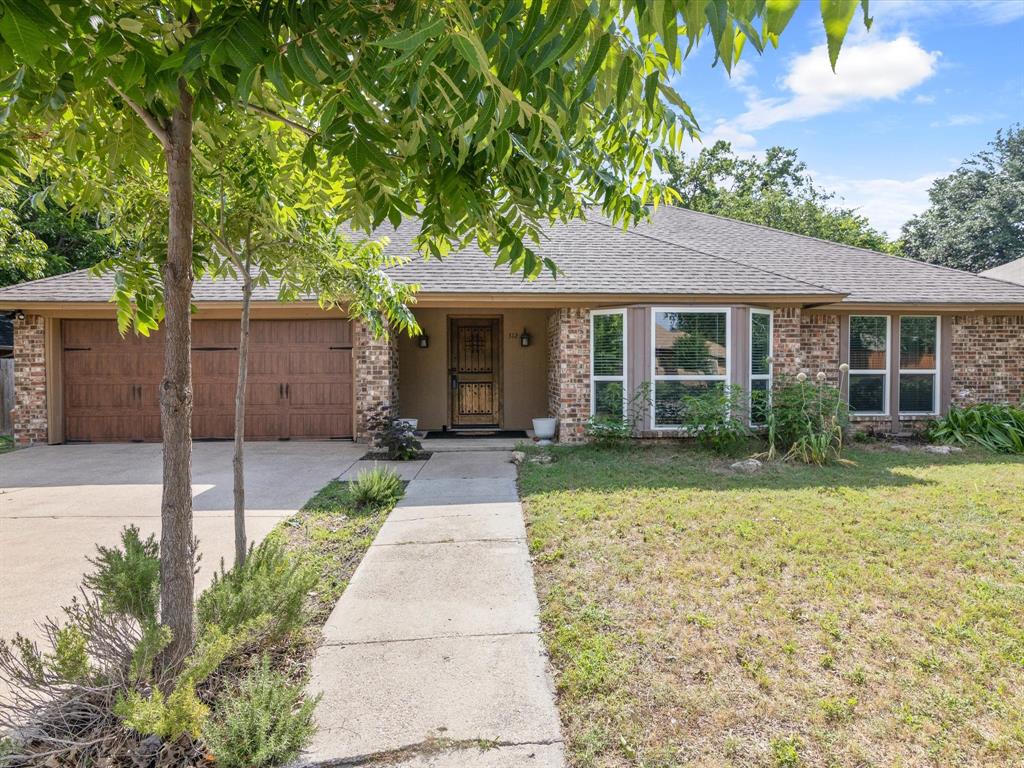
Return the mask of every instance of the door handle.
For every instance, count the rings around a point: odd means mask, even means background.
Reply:
[[[279,398],[283,398],[284,396],[284,384],[282,383],[280,384],[279,385]]]
[[[290,400],[290,383],[287,383],[283,386],[285,386],[285,397]]]
[[[453,391],[457,390],[458,386],[458,378],[456,374],[451,374],[450,378],[450,382],[451,390]]]

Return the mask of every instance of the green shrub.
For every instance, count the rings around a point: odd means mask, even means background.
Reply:
[[[415,459],[419,454],[422,446],[416,437],[414,430],[408,422],[400,418],[392,416],[385,411],[369,419],[368,426],[374,445],[383,449],[389,460],[402,461]]]
[[[287,677],[271,669],[268,659],[264,656],[260,662],[238,685],[223,692],[215,702],[214,713],[203,727],[203,737],[218,766],[225,768],[261,768],[285,763],[295,758],[302,747],[316,731],[312,716],[317,700],[303,700],[302,685],[291,684]]]
[[[85,587],[95,592],[106,611],[131,616],[144,624],[156,621],[159,596],[159,546],[152,534],[145,540],[141,540],[139,529],[133,525],[122,530],[121,537],[123,548],[97,546],[98,556],[88,561],[97,569],[83,578]]]
[[[722,455],[736,456],[752,433],[746,423],[747,411],[744,391],[739,387],[724,387],[718,386],[699,394],[684,396],[680,402],[680,422],[686,433],[704,447]]]
[[[842,397],[840,389],[824,382],[821,373],[814,382],[801,373],[794,379],[781,379],[773,389],[766,421],[769,446],[768,455],[770,459],[781,453],[785,458],[821,465],[840,457],[843,447],[844,435],[848,422],[848,409]],[[841,366],[844,374],[847,369]]]
[[[90,674],[90,665],[87,651],[88,639],[82,630],[73,624],[61,628],[54,636],[54,652],[51,662],[52,669],[61,679],[71,682],[77,682],[87,680]]]
[[[1010,405],[978,404],[963,408],[954,408],[944,417],[933,422],[928,433],[930,439],[935,442],[968,446],[976,444],[994,452],[1024,454],[1024,408]]]
[[[599,394],[598,412],[589,418],[585,426],[585,434],[592,443],[599,447],[611,447],[620,445],[634,436],[651,404],[651,388],[649,382],[643,382],[629,397],[623,405],[623,389],[618,385],[606,388]],[[621,417],[610,415],[621,408],[623,412]]]
[[[316,571],[288,553],[280,540],[270,537],[251,550],[243,564],[225,572],[223,562],[219,573],[215,573],[211,586],[200,595],[197,605],[197,615],[200,634],[214,624],[229,634],[265,617],[269,617],[268,634],[271,639],[281,638],[304,624],[306,596],[316,583],[318,578]]]
[[[350,486],[350,496],[353,503],[357,506],[363,508],[385,508],[395,505],[404,495],[404,484],[400,476],[392,469],[385,467],[376,467],[370,470],[364,470],[359,472],[356,479]]]

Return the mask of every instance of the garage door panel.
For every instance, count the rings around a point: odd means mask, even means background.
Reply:
[[[288,367],[289,373],[292,378],[304,376],[329,376],[333,377],[350,374],[351,370],[350,354],[346,351],[303,350],[290,352],[288,356]]]
[[[238,364],[238,355],[237,350],[193,350],[192,358],[193,374],[193,380],[214,379],[220,379],[232,381],[237,380]]]
[[[218,411],[229,409],[233,414],[234,402],[234,387],[226,387],[219,382],[200,382],[193,385],[193,404],[194,410],[211,409]]]
[[[135,384],[116,383],[105,383],[101,388],[90,383],[72,384],[66,388],[65,406],[72,408],[87,408],[98,411],[120,410],[130,407],[135,403],[138,393]]]
[[[310,438],[342,438],[351,436],[351,413],[321,413],[308,415],[292,413],[289,416],[289,432],[294,435],[299,435]]]
[[[192,326],[192,346],[194,350],[201,347],[238,348],[240,333],[240,322],[236,320],[205,320],[194,322]]]
[[[330,382],[312,383],[308,382],[297,382],[289,386],[290,407],[310,407],[331,410],[339,406],[351,406],[352,390],[348,383]]]
[[[252,377],[275,377],[275,381],[283,383],[288,371],[288,364],[287,355],[282,355],[281,349],[261,351],[255,349],[250,351],[249,358],[248,375]]]
[[[247,393],[246,398],[247,407],[271,406],[275,408],[281,408],[282,391],[281,385],[276,383],[249,382],[246,389]]]
[[[117,371],[120,376],[128,378],[138,376],[138,366],[136,362],[136,355],[127,350],[85,349],[76,348],[65,351],[65,368],[70,374],[83,379],[97,379],[108,380],[112,371]]]

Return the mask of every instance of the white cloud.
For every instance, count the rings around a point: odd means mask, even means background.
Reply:
[[[954,114],[942,120],[932,122],[930,127],[958,127],[978,124],[983,121],[982,116],[974,114]]]
[[[904,180],[883,178],[869,179],[855,179],[814,173],[815,180],[827,189],[834,191],[842,198],[843,204],[857,209],[859,213],[867,217],[872,225],[895,237],[899,235],[902,225],[913,216],[927,208],[929,202],[927,192],[933,182],[944,173],[930,173],[914,179]]]
[[[914,40],[904,35],[889,41],[865,42],[844,47],[839,58],[836,73],[831,72],[825,45],[818,46],[793,60],[781,84],[791,95],[780,98],[762,98],[751,95],[747,101],[747,110],[733,121],[737,130],[747,132],[763,129],[784,121],[805,119],[837,111],[860,102],[894,99],[923,82],[934,74],[940,53],[936,51],[926,51]]]
[[[919,104],[930,104],[935,102],[935,96],[923,94],[918,94],[914,99],[914,103]]]
[[[757,144],[757,139],[752,134],[740,131],[725,120],[719,120],[711,129],[702,131],[699,141],[687,139],[683,142],[682,150],[689,155],[696,155],[705,147],[712,147],[718,139],[730,142],[734,151],[740,154],[749,154],[755,151]]]
[[[958,24],[1003,24],[1024,17],[1024,0],[876,0],[871,5],[872,14],[878,22],[901,21],[936,16],[955,12],[958,16]]]

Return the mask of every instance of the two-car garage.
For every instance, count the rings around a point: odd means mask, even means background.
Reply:
[[[246,408],[246,436],[249,440],[350,438],[353,433],[353,389],[351,323],[342,319],[259,319],[251,322]],[[147,338],[128,333],[123,339],[111,320],[61,320],[64,441],[158,441],[160,437],[159,389],[163,366],[163,349],[159,332]],[[194,439],[227,439],[233,436],[235,387],[237,377],[239,321],[235,320],[195,320],[192,325],[193,433]]]

